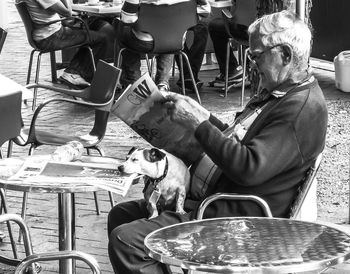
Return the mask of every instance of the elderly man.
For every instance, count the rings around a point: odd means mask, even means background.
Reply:
[[[250,44],[250,60],[259,70],[263,90],[251,100],[243,111],[237,115],[234,124],[229,126],[219,121],[193,99],[172,93],[165,104],[174,122],[183,124],[192,132],[205,153],[203,157],[210,159],[220,172],[216,180],[212,180],[204,196],[217,192],[231,192],[258,195],[267,201],[275,217],[288,217],[289,210],[303,176],[313,161],[324,148],[327,125],[327,110],[325,100],[316,79],[310,73],[308,62],[310,53],[311,33],[307,25],[292,13],[285,11],[264,16],[254,22],[248,29]],[[150,258],[143,252],[143,240],[148,233],[162,227],[192,219],[194,211],[188,208],[187,214],[181,215],[174,212],[164,211],[157,217],[149,220],[144,200],[120,203],[110,212],[108,221],[109,239],[109,255],[115,271],[119,273],[162,273],[161,265]],[[248,202],[228,202],[220,201],[206,211],[206,217],[234,215],[258,215],[262,214],[258,207]],[[208,170],[200,166],[204,163],[207,165],[211,161],[204,161],[201,157],[194,172]]]

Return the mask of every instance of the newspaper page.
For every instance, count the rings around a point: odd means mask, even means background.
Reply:
[[[102,189],[116,193],[120,195],[125,196],[138,175],[136,174],[124,174],[117,169],[119,162],[116,158],[113,162],[110,157],[108,161],[103,161],[104,157],[82,157],[83,160],[79,160],[71,162],[55,162],[51,161],[46,158],[28,158],[23,164],[19,171],[8,179],[9,180],[28,182],[33,182],[36,186],[52,184],[58,185],[70,184],[68,185],[77,184],[81,185],[86,184],[96,186]],[[84,161],[84,159],[92,159],[94,158],[102,158],[102,159],[95,162],[93,161]]]
[[[116,115],[134,130],[138,134],[152,145],[165,150],[183,160],[188,165],[194,162],[201,155],[202,151],[199,144],[191,132],[181,125],[171,120],[166,109],[160,102],[164,101],[165,97],[159,90],[147,72],[133,84],[129,86],[118,99],[115,103],[112,112]]]

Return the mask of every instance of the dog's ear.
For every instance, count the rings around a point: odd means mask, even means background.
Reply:
[[[154,162],[162,160],[166,155],[165,153],[156,148],[153,148],[149,150],[144,150],[145,156],[146,159],[150,161],[148,162]]]
[[[135,147],[133,147],[129,150],[128,155],[130,155],[136,150],[138,149]]]

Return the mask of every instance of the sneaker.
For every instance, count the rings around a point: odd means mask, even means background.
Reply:
[[[63,82],[71,86],[80,87],[86,87],[90,86],[90,83],[88,82],[78,74],[63,72],[59,79]]]
[[[165,82],[162,82],[157,85],[157,86],[159,90],[159,91],[164,92],[170,91],[169,84]]]
[[[238,82],[242,80],[243,70],[241,66],[238,66],[234,71],[234,73],[228,76],[228,81],[229,83],[234,82]],[[215,78],[215,81],[220,82],[225,82],[225,75],[223,73],[219,73]]]
[[[185,84],[185,92],[192,93],[194,93],[195,92],[193,84],[191,79],[186,79],[184,80]],[[200,91],[204,83],[198,80],[196,82],[197,90]],[[179,88],[182,89],[182,85],[181,80],[178,80],[177,83],[176,83]]]

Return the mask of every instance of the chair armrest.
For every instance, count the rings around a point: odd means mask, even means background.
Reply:
[[[91,41],[91,39],[89,29],[87,24],[84,20],[77,16],[70,16],[68,17],[64,17],[60,19],[55,20],[45,23],[39,24],[42,25],[50,25],[58,22],[62,22],[74,19],[80,22],[87,33],[88,39],[90,43]]]
[[[25,249],[26,256],[32,255],[33,253],[32,245],[29,231],[28,227],[25,222],[19,215],[15,214],[1,214],[0,217],[0,223],[11,221],[15,222],[20,228],[23,234],[24,247]]]
[[[199,206],[197,214],[197,219],[202,219],[206,208],[213,202],[219,200],[247,200],[255,202],[255,203],[261,207],[267,218],[268,217],[273,217],[270,209],[266,201],[259,197],[254,195],[233,194],[229,193],[217,193],[208,197],[204,200],[202,202]]]
[[[19,274],[24,273],[30,265],[36,262],[43,261],[51,261],[65,259],[71,259],[80,260],[86,263],[90,268],[94,274],[100,274],[101,272],[99,265],[96,259],[92,256],[86,253],[78,251],[72,250],[74,251],[62,251],[45,253],[41,253],[28,256],[23,260],[21,262],[18,266],[15,271],[15,274]]]
[[[50,90],[61,93],[71,96],[86,99],[84,100],[88,100],[89,99],[90,91],[90,87],[88,87],[84,89],[77,90],[73,89],[69,89],[58,87],[53,86],[51,85],[47,85],[39,83],[33,83],[25,86],[25,88],[29,89],[34,88],[41,88]]]

